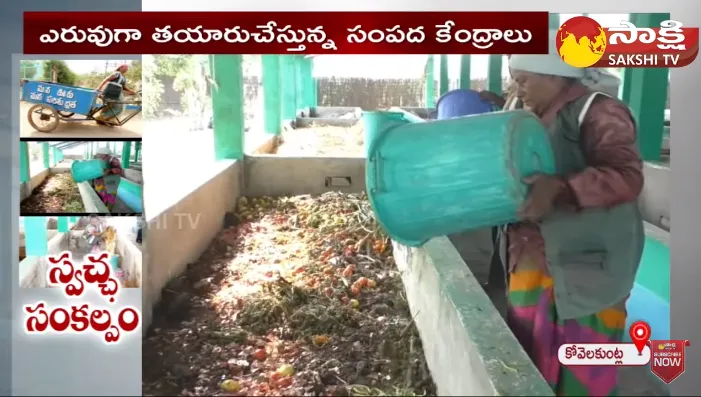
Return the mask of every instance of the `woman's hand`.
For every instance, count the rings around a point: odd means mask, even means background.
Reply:
[[[502,96],[493,92],[489,91],[481,91],[479,94],[481,98],[482,99],[486,101],[490,102],[501,108],[503,108],[506,102],[505,98]]]
[[[566,184],[562,180],[555,176],[541,174],[537,174],[530,177],[524,178],[523,182],[530,186],[530,191],[526,200],[519,210],[519,217],[524,220],[536,222],[539,221],[553,210],[557,198],[563,193],[566,188]]]

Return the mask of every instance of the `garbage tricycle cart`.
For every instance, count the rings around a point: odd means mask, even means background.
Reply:
[[[34,104],[28,111],[28,121],[32,127],[41,132],[51,132],[57,128],[60,121],[69,122],[97,121],[94,116],[101,111],[117,110],[120,106],[129,111],[123,118],[115,117],[110,121],[101,123],[111,126],[122,126],[135,116],[140,113],[142,109],[141,92],[139,91],[132,101],[114,101],[102,99],[98,91],[79,87],[48,82],[34,81],[26,81],[22,87],[22,100]],[[72,117],[75,115],[81,115],[86,117]]]

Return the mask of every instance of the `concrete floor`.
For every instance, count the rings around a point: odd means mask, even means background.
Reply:
[[[37,131],[29,124],[27,115],[29,110],[33,104],[24,102],[20,102],[20,113],[19,117],[20,123],[20,138],[49,138],[63,140],[68,140],[76,138],[142,138],[143,124],[140,114],[130,120],[122,127],[110,127],[98,125],[95,121],[77,121],[67,122],[61,121],[59,125],[54,131],[47,133]],[[86,116],[74,115],[72,119],[84,119]]]
[[[487,285],[492,251],[491,230],[480,230],[475,232],[455,234],[449,237],[463,259],[469,266],[470,270],[480,283],[484,286],[485,290],[500,313],[504,316],[506,311],[506,295],[503,285]],[[623,367],[619,369],[619,382],[620,390],[619,395],[626,396],[668,396],[669,392],[664,387],[651,373],[648,367]]]

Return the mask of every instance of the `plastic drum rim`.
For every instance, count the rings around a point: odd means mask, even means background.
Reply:
[[[375,219],[382,228],[389,232],[391,228],[388,228],[386,224],[377,217],[378,208],[374,196],[371,192],[377,184],[376,177],[378,158],[382,158],[378,150],[378,146],[386,137],[389,132],[394,129],[402,125],[394,125],[396,126],[391,126],[381,132],[370,144],[367,152],[365,177],[366,175],[366,191],[369,201],[374,212]],[[429,240],[417,241],[406,240],[398,237],[390,236],[391,240],[409,247],[420,247]]]
[[[435,108],[436,118],[438,114],[438,109],[441,102],[447,97],[454,94],[459,92],[462,90],[474,92],[474,93],[479,94],[479,92],[475,90],[469,89],[463,89],[457,88],[459,89],[454,89],[450,91],[449,91],[441,96],[436,103]],[[491,112],[496,110],[494,105],[491,105],[485,102],[485,105],[489,106],[491,110],[487,112]],[[470,117],[468,116],[460,116],[463,117]]]
[[[531,149],[534,147],[526,142],[538,136],[529,134],[528,136],[520,135],[516,132],[524,122],[534,122],[542,125],[540,120],[534,113],[524,110],[508,111],[511,113],[520,113],[518,117],[514,117],[507,126],[508,142],[510,146],[510,156],[511,164],[507,164],[507,168],[515,180],[530,176],[536,173],[555,174],[555,160],[549,136],[545,136],[541,141],[548,149],[545,151],[540,151],[530,150],[530,154],[526,151],[518,151],[519,148]],[[527,193],[528,187],[525,183],[521,182],[513,193],[517,196],[523,196]]]

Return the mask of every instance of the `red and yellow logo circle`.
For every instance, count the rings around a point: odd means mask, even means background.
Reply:
[[[564,62],[571,66],[579,68],[585,68],[593,66],[601,59],[605,52],[607,44],[607,37],[605,32],[599,23],[593,19],[585,16],[576,16],[564,22],[558,30],[555,40],[557,51]]]

